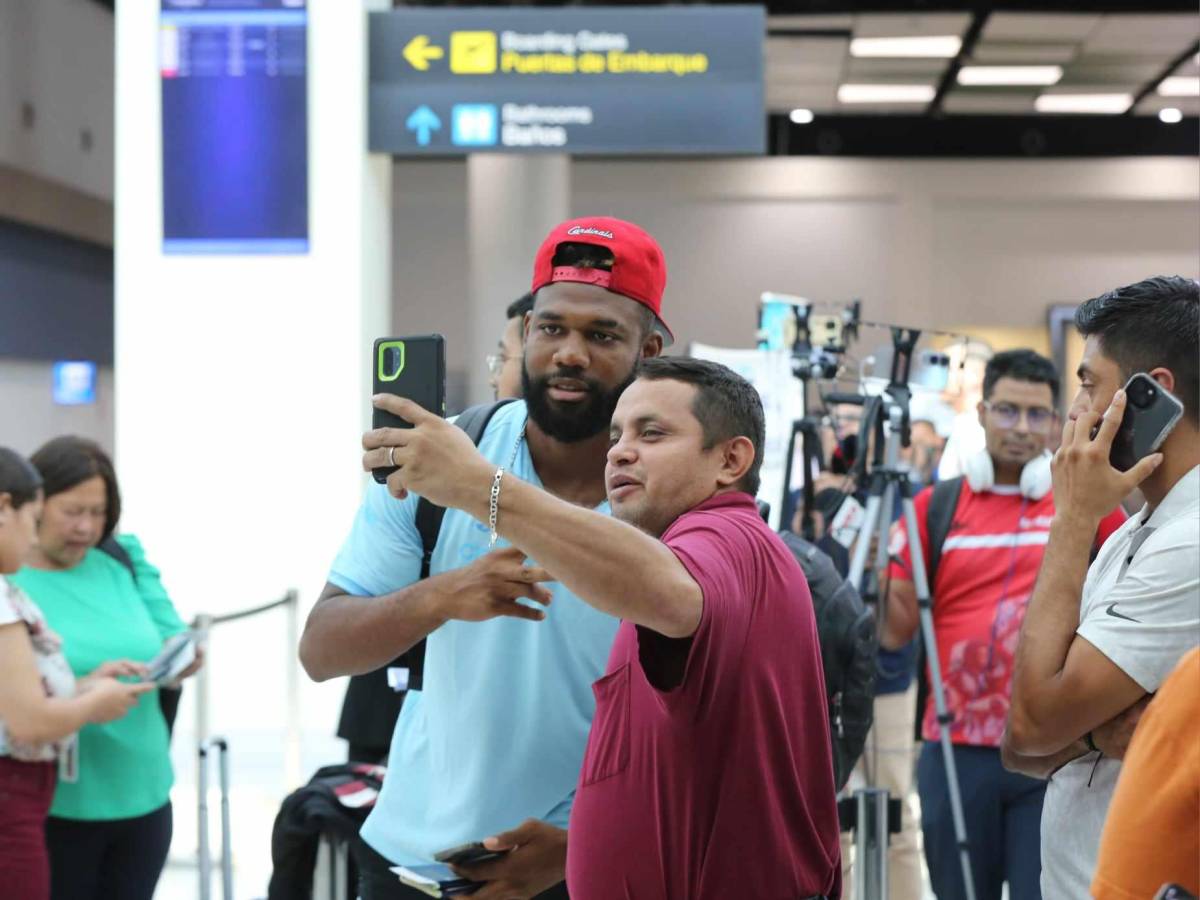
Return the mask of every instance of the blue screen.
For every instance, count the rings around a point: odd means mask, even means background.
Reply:
[[[87,361],[58,361],[53,364],[53,400],[58,405],[81,405],[94,403],[96,398],[97,367],[95,362]]]
[[[308,252],[307,57],[307,14],[304,0],[162,0],[160,26],[163,169],[163,232],[165,253],[304,253]]]

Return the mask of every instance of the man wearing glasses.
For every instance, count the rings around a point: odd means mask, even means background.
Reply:
[[[496,400],[522,397],[521,365],[523,354],[525,316],[532,310],[534,299],[532,293],[527,293],[508,305],[505,315],[505,327],[497,344],[497,352],[486,356],[489,373],[489,382]]]
[[[1059,377],[1051,361],[1030,350],[1014,350],[996,354],[987,364],[978,412],[986,437],[986,449],[965,461],[962,479],[941,489],[938,502],[955,502],[952,523],[940,543],[937,568],[931,581],[934,622],[966,822],[976,897],[998,896],[1005,881],[1014,900],[1040,897],[1040,818],[1046,782],[1006,771],[1001,764],[1000,747],[1010,700],[1014,658],[1022,621],[1043,557],[1054,513],[1048,443],[1058,424]],[[932,696],[921,713],[923,747],[917,771],[925,852],[934,893],[942,900],[965,897]],[[902,530],[893,539],[884,647],[905,646],[918,629],[918,610],[911,572],[911,554]],[[928,525],[934,488],[922,490],[915,502],[926,566],[933,557]],[[1117,508],[1102,521],[1096,537],[1097,546],[1121,526],[1125,515]]]

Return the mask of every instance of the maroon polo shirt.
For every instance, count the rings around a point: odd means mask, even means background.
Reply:
[[[691,639],[673,640],[623,621],[619,628],[606,675],[593,685],[597,703],[570,821],[567,878],[572,900],[728,900],[741,897],[780,900],[841,893],[839,838],[826,696],[812,601],[803,573],[790,551],[758,515],[753,499],[743,492],[717,495],[677,519],[662,538],[703,590],[703,609],[698,629]]]

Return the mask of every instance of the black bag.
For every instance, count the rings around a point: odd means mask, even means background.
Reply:
[[[173,732],[173,728],[179,707],[182,691],[182,686],[172,688],[160,687],[158,693],[160,708],[167,726],[169,740]],[[125,549],[112,535],[97,545],[97,549],[113,558],[128,570],[136,585],[137,578],[133,560]]]
[[[812,597],[821,650],[830,719],[836,789],[841,790],[862,753],[873,719],[878,645],[874,613],[862,601],[856,588],[841,576],[831,558],[817,546],[786,530],[780,536],[796,558],[805,574]]]
[[[272,873],[268,888],[268,900],[312,900],[314,893],[313,878],[321,835],[330,835],[340,841],[352,843],[357,840],[359,830],[374,806],[385,776],[384,767],[357,764],[325,766],[316,772],[307,785],[295,791],[284,800],[274,822],[271,840]],[[356,895],[348,885],[347,897]],[[322,891],[318,896],[333,896]]]
[[[387,682],[387,668],[404,668],[408,670],[408,690],[418,690],[422,687],[426,643],[422,640],[389,664],[371,672],[351,677],[347,689],[336,735],[355,747],[372,748],[382,757],[391,743],[396,721],[403,703],[404,693],[393,690]],[[421,537],[423,553],[420,579],[429,577],[432,556],[436,546],[445,509],[420,497],[416,513],[416,524]],[[455,423],[478,445],[494,413],[512,400],[507,399],[468,408],[458,416]]]

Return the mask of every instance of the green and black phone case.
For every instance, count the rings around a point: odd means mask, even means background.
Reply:
[[[406,337],[389,337],[376,339],[372,357],[373,395],[385,393],[403,397],[440,416],[445,416],[445,340],[440,334]],[[387,411],[374,408],[372,423],[374,428],[411,428],[410,423]],[[389,466],[371,470],[374,480],[382,484],[397,468]]]

